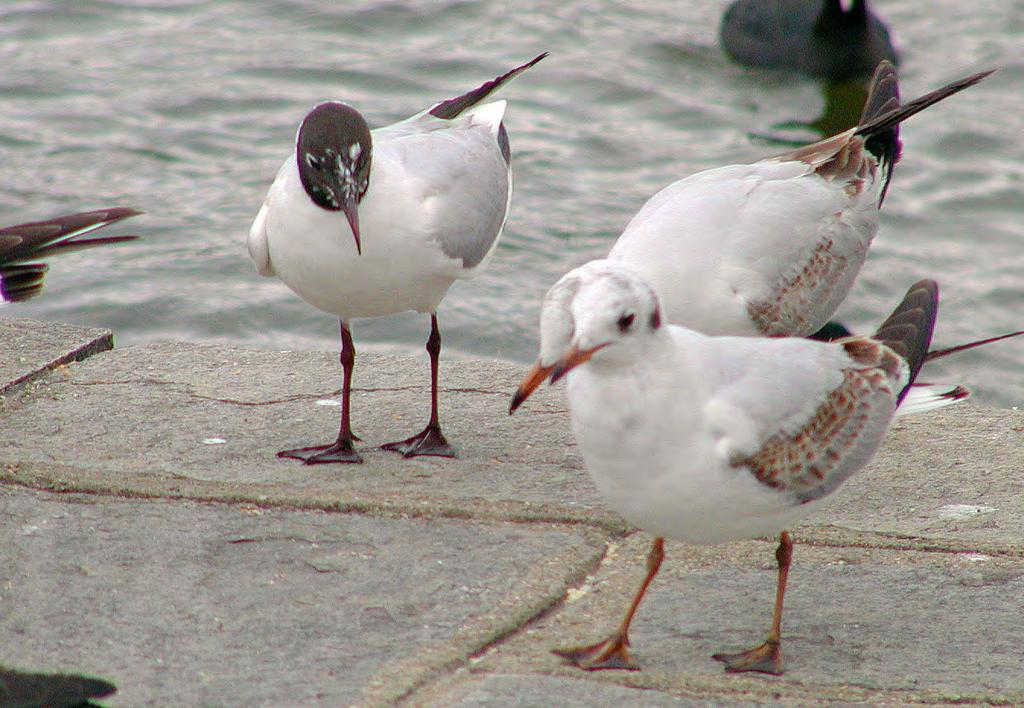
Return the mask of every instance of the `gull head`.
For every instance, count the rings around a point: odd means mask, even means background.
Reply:
[[[318,105],[304,118],[297,135],[296,157],[300,179],[307,194],[316,205],[328,211],[343,211],[354,236],[357,252],[361,252],[358,215],[358,205],[368,189],[372,152],[372,141],[369,126],[358,110],[339,102],[326,102]]]
[[[542,309],[540,357],[524,378],[514,396],[510,406],[510,414],[548,377],[552,384],[575,368],[592,360],[597,364],[626,365],[644,357],[645,347],[658,332],[662,324],[660,300],[654,290],[638,275],[624,265],[614,261],[596,260],[567,273],[548,292]]]

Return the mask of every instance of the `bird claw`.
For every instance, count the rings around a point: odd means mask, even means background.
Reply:
[[[641,669],[628,652],[628,639],[617,634],[593,645],[555,649],[551,652],[562,658],[568,663],[585,670],[598,670],[613,669],[635,671]]]
[[[400,453],[407,458],[418,456],[436,456],[453,458],[457,456],[454,448],[448,444],[438,425],[428,425],[422,432],[405,440],[382,445],[381,449]]]
[[[306,465],[334,463],[363,463],[363,458],[353,448],[352,439],[359,439],[354,437],[351,439],[339,440],[331,444],[318,446],[300,448],[281,451],[277,453],[277,457],[301,460]]]
[[[758,646],[744,652],[732,653],[716,653],[711,657],[726,664],[725,670],[729,673],[748,672],[758,672],[781,676],[784,672],[779,640],[770,639]]]

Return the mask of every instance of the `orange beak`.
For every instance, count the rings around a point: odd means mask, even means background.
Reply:
[[[551,366],[544,367],[539,362],[534,365],[523,379],[513,397],[509,410],[510,416],[550,374],[550,383],[554,384],[574,368],[588,361],[595,352],[607,345],[607,343],[603,343],[591,348],[582,350],[574,345],[561,359]]]
[[[551,373],[550,383],[554,384],[563,377],[570,371],[580,365],[590,360],[593,355],[599,350],[608,344],[606,342],[587,349],[580,349],[574,345],[570,349],[555,365]]]
[[[548,376],[554,366],[543,367],[538,361],[529,371],[520,384],[512,399],[509,410],[510,416],[521,405]]]

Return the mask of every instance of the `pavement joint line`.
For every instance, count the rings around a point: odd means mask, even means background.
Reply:
[[[764,675],[746,676],[722,674],[717,678],[687,677],[683,687],[673,683],[669,672],[640,671],[586,672],[586,679],[632,688],[655,691],[672,696],[680,696],[680,689],[693,691],[689,696],[704,701],[716,697],[732,701],[766,701],[795,700],[812,704],[827,702],[856,702],[870,705],[887,704],[948,705],[1020,705],[1024,700],[1024,693],[1015,692],[1011,693],[954,693],[924,689],[877,688],[856,683],[833,684],[807,683],[788,675],[777,677]],[[571,678],[583,670],[565,666],[565,672],[552,672],[547,675]],[[498,670],[485,673],[502,673]]]
[[[114,346],[113,332],[107,331],[78,347],[48,362],[34,370],[8,381],[0,382],[0,394],[8,394],[24,388],[26,384],[32,383],[59,367],[84,360],[96,354],[112,350]]]
[[[73,386],[111,386],[144,385],[175,386],[188,395],[195,398],[239,406],[265,406],[305,400],[313,400],[342,395],[342,390],[338,389],[312,394],[297,394],[277,399],[258,401],[248,401],[204,395],[194,392],[195,385],[175,381],[152,378],[142,378],[140,379],[106,380],[72,380],[66,383]],[[382,393],[427,390],[426,384],[394,387],[352,387],[352,393]],[[486,395],[512,397],[509,392],[476,388],[456,387],[450,388],[440,387],[441,393],[472,393]]]
[[[794,534],[795,542],[799,545],[827,548],[857,548],[873,550],[908,551],[954,555],[965,553],[983,553],[988,555],[1012,558],[1024,558],[1024,548],[1012,545],[1001,546],[989,543],[969,543],[955,539],[931,539],[896,533],[860,530],[836,525],[798,527]],[[775,544],[775,539],[765,537],[759,540]],[[805,535],[810,533],[825,535],[822,536]],[[830,534],[839,538],[829,538]]]
[[[610,512],[595,519],[592,510],[512,500],[504,500],[487,511],[468,509],[465,501],[456,498],[435,496],[404,499],[384,499],[356,494],[340,499],[326,500],[315,495],[296,497],[294,492],[278,496],[264,483],[228,484],[178,476],[145,476],[144,483],[150,487],[160,486],[164,489],[146,490],[128,485],[116,485],[79,479],[71,481],[54,474],[23,472],[19,463],[8,463],[0,472],[0,483],[59,493],[77,493],[133,499],[146,499],[254,506],[264,508],[350,513],[382,518],[455,519],[537,524],[554,524],[596,528],[618,537],[628,536],[637,531]],[[976,553],[1012,558],[1024,558],[1024,549],[1009,544],[969,543],[954,539],[921,539],[904,534],[867,531],[832,525],[812,526],[796,528],[797,544],[815,547],[852,548],[949,554]],[[194,492],[170,488],[183,485],[197,488]],[[756,540],[774,544],[774,539],[766,537]],[[253,489],[253,494],[247,494],[244,489]]]
[[[387,706],[415,701],[415,695],[444,680],[458,670],[469,667],[474,659],[519,633],[542,617],[560,608],[565,602],[566,589],[579,582],[607,553],[607,538],[592,530],[584,533],[585,540],[594,550],[589,557],[581,558],[579,553],[567,549],[537,564],[500,599],[492,609],[472,619],[466,635],[439,644],[435,652],[429,647],[421,647],[417,654],[401,658],[382,666],[366,684],[363,694],[369,706]],[[427,661],[419,660],[418,655],[427,655]]]
[[[66,494],[83,494],[128,499],[183,501],[287,510],[355,514],[384,519],[443,519],[526,524],[556,525],[594,529],[607,534],[624,535],[628,526],[610,514],[594,519],[593,513],[583,509],[566,508],[512,500],[494,503],[490,511],[483,512],[465,508],[466,501],[448,497],[412,498],[404,500],[386,500],[355,495],[347,499],[326,500],[313,494],[307,497],[267,494],[267,484],[251,483],[243,485],[212,482],[184,477],[162,477],[148,476],[146,480],[150,488],[162,483],[165,489],[150,491],[124,485],[113,485],[82,480],[71,481],[53,475],[25,473],[17,462],[0,465],[0,483],[38,491]],[[167,488],[172,484],[200,488],[196,491],[177,491]],[[239,491],[240,487],[260,490],[259,494],[249,495]]]

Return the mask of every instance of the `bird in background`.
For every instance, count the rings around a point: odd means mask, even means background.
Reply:
[[[865,259],[878,227],[878,214],[901,153],[899,131],[901,122],[941,100],[983,80],[991,70],[968,76],[901,105],[895,68],[883,61],[875,72],[860,124],[837,135],[755,163],[712,168],[677,181],[652,196],[625,228],[607,256],[632,268],[662,296],[666,321],[713,335],[771,336],[806,336],[824,325],[846,297]]]
[[[615,633],[592,645],[556,650],[566,661],[586,669],[638,668],[628,651],[630,622],[663,559],[665,536],[699,544],[714,544],[778,534],[778,580],[770,630],[764,643],[744,652],[714,654],[732,672],[782,673],[781,615],[794,542],[788,530],[872,458],[927,354],[938,306],[938,287],[931,279],[917,282],[874,335],[825,343],[799,338],[716,337],[666,323],[658,295],[640,276],[620,262],[598,259],[568,273],[549,290],[542,307],[539,370],[549,371],[552,384],[565,376],[573,429],[589,474],[608,503],[630,523],[656,536],[647,560],[647,574]],[[527,374],[513,398],[510,413],[523,403],[542,381]]]
[[[143,213],[129,208],[113,208],[60,216],[49,220],[22,224],[0,228],[0,301],[12,302],[26,300],[35,296],[41,292],[48,266],[43,260],[51,256],[97,246],[136,240],[137,236],[131,235],[117,236],[85,237],[93,232],[111,224]]]
[[[356,108],[333,100],[315,106],[299,125],[295,149],[282,165],[250,230],[247,247],[260,275],[276,276],[308,303],[339,318],[343,375],[341,421],[337,439],[330,444],[279,451],[278,456],[298,459],[307,464],[361,462],[350,423],[350,386],[355,354],[350,323],[353,318],[385,316],[409,310],[431,315],[431,331],[426,346],[431,366],[431,413],[425,430],[408,439],[382,446],[408,457],[420,455],[456,456],[441,430],[438,413],[438,360],[441,344],[436,311],[441,300],[455,280],[472,278],[485,267],[496,246],[508,212],[512,188],[510,143],[503,123],[506,101],[482,103],[489,95],[545,57],[545,53],[464,94],[440,103],[397,123],[372,130]]]
[[[845,9],[841,0],[739,0],[728,7],[723,16],[720,28],[720,40],[726,53],[733,61],[744,66],[795,71],[819,78],[836,81],[869,76],[882,59],[897,64],[898,56],[885,23],[867,7],[866,0],[852,0]]]

